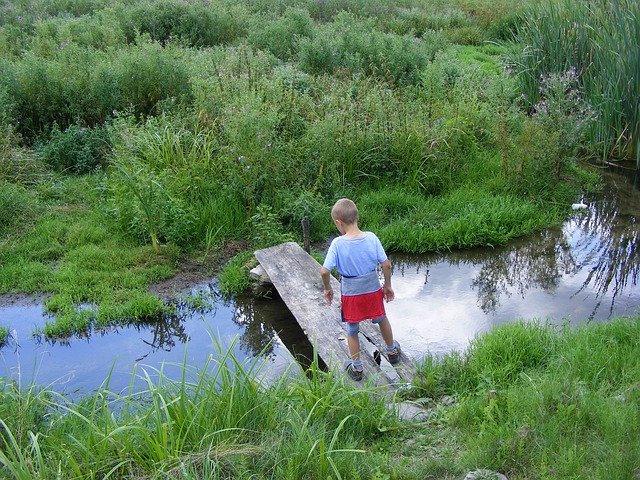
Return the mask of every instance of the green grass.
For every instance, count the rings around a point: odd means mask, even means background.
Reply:
[[[464,354],[451,354],[441,359],[427,358],[420,369],[423,396],[456,395],[459,404],[451,413],[451,421],[466,438],[463,462],[473,465],[482,465],[508,474],[510,478],[529,478],[533,471],[537,478],[633,478],[640,469],[639,413],[638,409],[640,364],[638,360],[640,333],[640,317],[615,320],[605,324],[583,326],[576,329],[535,324],[512,324],[501,326],[475,340]]]
[[[367,451],[371,441],[398,429],[398,420],[386,410],[383,399],[368,390],[353,390],[335,375],[322,373],[314,365],[308,375],[291,380],[285,378],[270,386],[261,385],[257,380],[263,366],[257,361],[242,366],[228,351],[218,349],[212,363],[196,370],[183,365],[184,377],[173,382],[159,373],[155,381],[142,372],[136,372],[147,386],[140,392],[131,392],[120,395],[101,388],[96,394],[73,403],[44,390],[28,389],[20,392],[12,383],[6,384],[0,393],[0,409],[13,412],[5,422],[0,466],[2,473],[23,478],[55,474],[84,478],[110,474],[122,478],[146,476],[181,478],[200,478],[205,474],[210,478],[246,478],[250,476],[286,478],[371,478],[377,468],[383,473],[392,469],[391,465],[373,464],[367,459],[381,456]],[[359,455],[364,461],[353,462],[353,455]]]
[[[382,190],[363,195],[360,202],[363,227],[377,232],[387,249],[400,251],[419,253],[448,250],[454,248],[467,248],[480,245],[487,246],[503,245],[509,240],[539,230],[556,222],[564,215],[563,209],[548,210],[541,214],[537,204],[506,194],[498,195],[489,191],[462,188],[442,197],[422,197],[392,190]]]
[[[0,326],[0,347],[4,346],[7,342],[9,340],[10,334],[9,330],[8,328],[4,326]]]
[[[321,372],[314,362],[305,376],[285,376],[269,386],[259,382],[264,364],[259,359],[241,365],[228,350],[217,347],[210,363],[196,369],[182,364],[183,376],[170,381],[161,371],[132,372],[144,385],[119,394],[108,390],[109,378],[96,393],[73,402],[47,389],[5,381],[0,388],[0,416],[3,420],[0,455],[0,474],[14,478],[33,478],[59,475],[78,478],[113,475],[119,478],[320,478],[454,479],[480,467],[502,472],[513,478],[633,478],[639,470],[639,383],[640,316],[574,328],[519,323],[504,325],[474,340],[466,353],[424,359],[414,393],[433,410],[427,423],[400,422],[385,405],[385,398],[372,388],[353,389],[338,374]],[[456,403],[446,407],[439,400],[444,395],[454,396]]]
[[[36,197],[47,207],[33,213],[33,221],[23,223],[0,243],[0,292],[46,293],[50,295],[45,304],[47,311],[55,315],[55,320],[44,325],[43,334],[52,337],[67,336],[87,330],[91,326],[103,327],[115,323],[149,320],[167,313],[169,308],[158,298],[147,292],[147,285],[172,276],[179,253],[176,248],[168,247],[155,254],[150,247],[138,244],[109,231],[109,220],[98,210],[100,177],[61,178],[53,182],[39,185]],[[96,310],[79,310],[79,306],[86,303],[96,305]]]

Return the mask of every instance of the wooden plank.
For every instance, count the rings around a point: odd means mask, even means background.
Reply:
[[[330,306],[325,303],[320,272],[320,265],[294,242],[290,242],[256,251],[255,256],[263,267],[284,301],[303,329],[322,360],[331,368],[342,370],[345,362],[349,357],[345,331],[341,328],[339,302],[335,302]],[[370,356],[362,356],[363,365],[367,372],[367,379],[371,379],[376,386],[384,386],[390,383]],[[332,279],[332,286],[339,292],[338,280]]]
[[[340,285],[336,278],[331,277],[331,284],[335,292],[333,305],[328,306],[324,300],[322,282],[320,275],[320,264],[294,242],[290,242],[256,251],[255,255],[279,293],[281,297],[303,329],[322,360],[331,368],[341,369],[349,356],[345,330],[342,325],[340,311]],[[373,352],[377,347],[361,335],[362,360],[366,376],[379,386],[400,383],[398,374],[393,371],[381,369],[373,358]],[[363,329],[368,337],[382,341],[378,330],[377,337],[372,329],[380,330],[372,325],[368,325],[369,328]],[[406,370],[396,369],[407,382]],[[412,365],[405,355],[403,364]],[[363,327],[369,322],[362,322]]]
[[[385,352],[386,346],[379,329],[379,328],[370,322],[361,322],[360,327],[361,337],[364,336],[366,340],[372,343],[379,352]],[[402,350],[400,350],[400,362],[393,366],[400,378],[405,383],[410,383],[417,373],[417,370],[414,362]],[[388,363],[385,358],[383,361]]]

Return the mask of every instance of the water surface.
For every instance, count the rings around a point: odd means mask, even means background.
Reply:
[[[583,199],[589,208],[576,211],[561,227],[549,229],[500,248],[487,248],[418,256],[390,255],[394,268],[393,283],[397,299],[386,306],[396,337],[410,356],[419,359],[429,353],[441,354],[455,350],[464,350],[473,338],[497,325],[516,320],[538,320],[575,325],[587,322],[602,322],[621,315],[640,313],[640,255],[638,251],[640,202],[637,176],[606,173],[607,188],[601,195]],[[179,315],[150,324],[91,332],[85,336],[54,342],[32,337],[32,333],[47,320],[41,303],[0,306],[0,323],[13,331],[13,341],[0,350],[0,376],[28,385],[33,382],[72,394],[83,394],[93,392],[109,377],[109,388],[114,391],[126,389],[131,382],[142,387],[146,373],[154,377],[161,368],[168,377],[180,378],[183,364],[199,369],[216,367],[226,349],[231,349],[235,358],[242,362],[263,361],[267,380],[276,378],[296,364],[290,351],[306,364],[312,355],[310,347],[300,328],[281,300],[247,297],[224,301],[218,293],[214,282],[191,289],[210,297],[210,307],[204,310],[179,309]]]
[[[48,341],[40,337],[34,337],[33,332],[47,320],[41,303],[26,305],[22,304],[0,307],[0,322],[12,331],[12,341],[0,351],[0,377],[10,378],[25,386],[35,383],[48,386],[57,391],[75,395],[93,392],[109,378],[109,388],[116,392],[124,391],[133,382],[136,388],[143,388],[146,374],[157,379],[159,369],[169,378],[180,379],[183,364],[201,370],[205,365],[214,370],[228,350],[247,366],[256,361],[265,363],[262,369],[267,381],[278,377],[295,363],[292,356],[276,332],[281,330],[292,351],[300,355],[310,356],[304,345],[299,346],[286,335],[296,328],[283,329],[282,325],[296,324],[291,315],[282,302],[267,301],[257,298],[245,298],[225,302],[216,290],[215,284],[200,285],[185,293],[207,295],[211,300],[211,306],[202,311],[180,307],[176,316],[147,324],[106,329],[59,341]],[[303,337],[300,331],[296,337]]]
[[[495,249],[479,249],[421,256],[391,255],[394,268],[393,283],[397,299],[386,307],[397,337],[409,354],[418,358],[429,352],[439,354],[454,350],[464,350],[471,339],[496,325],[516,320],[537,320],[576,325],[587,322],[603,322],[613,317],[640,313],[640,253],[638,249],[639,237],[640,194],[636,174],[631,177],[608,172],[605,177],[607,187],[602,194],[584,200],[588,207],[577,211],[560,227],[546,230]]]

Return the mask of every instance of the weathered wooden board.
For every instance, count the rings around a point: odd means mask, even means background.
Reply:
[[[360,325],[360,337],[365,337],[365,339],[372,343],[379,352],[384,352],[386,347],[379,328],[370,322],[362,322]],[[400,354],[400,362],[393,366],[400,378],[405,382],[410,383],[415,376],[417,372],[414,362],[401,349]],[[387,362],[386,361],[383,354],[383,362]],[[361,345],[365,344],[361,339]],[[392,318],[390,322],[394,322]]]
[[[319,264],[296,243],[290,242],[256,251],[255,256],[265,270],[283,300],[297,320],[321,358],[331,368],[341,369],[348,358],[348,349],[345,331],[340,320],[340,286],[338,281],[332,277],[331,284],[335,292],[333,305],[327,305],[323,296],[323,290]],[[371,379],[378,386],[410,381],[408,373],[412,372],[412,361],[403,356],[402,367],[394,370],[381,369],[374,360],[372,353],[376,346],[361,335],[362,360],[367,379]],[[377,327],[364,322],[361,325],[363,331],[375,344],[384,345]]]
[[[345,361],[349,358],[345,332],[341,327],[339,302],[335,302],[330,306],[325,303],[320,272],[320,265],[294,242],[290,242],[254,252],[255,256],[263,267],[285,303],[296,318],[320,357],[331,368],[342,370]],[[363,365],[368,373],[375,372],[380,374],[367,375],[367,378],[372,378],[375,384],[380,386],[389,384],[388,379],[382,373],[372,357],[362,356]],[[338,280],[332,279],[332,286],[339,293]]]

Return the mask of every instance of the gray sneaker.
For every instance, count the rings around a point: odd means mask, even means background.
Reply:
[[[387,351],[387,358],[389,362],[389,363],[393,365],[398,363],[400,360],[400,353],[401,351],[399,343],[396,341],[394,341],[394,349],[391,351]]]
[[[350,378],[355,381],[361,381],[363,378],[363,370],[361,369],[359,370],[355,368],[352,362],[348,362],[346,368],[346,370]]]

